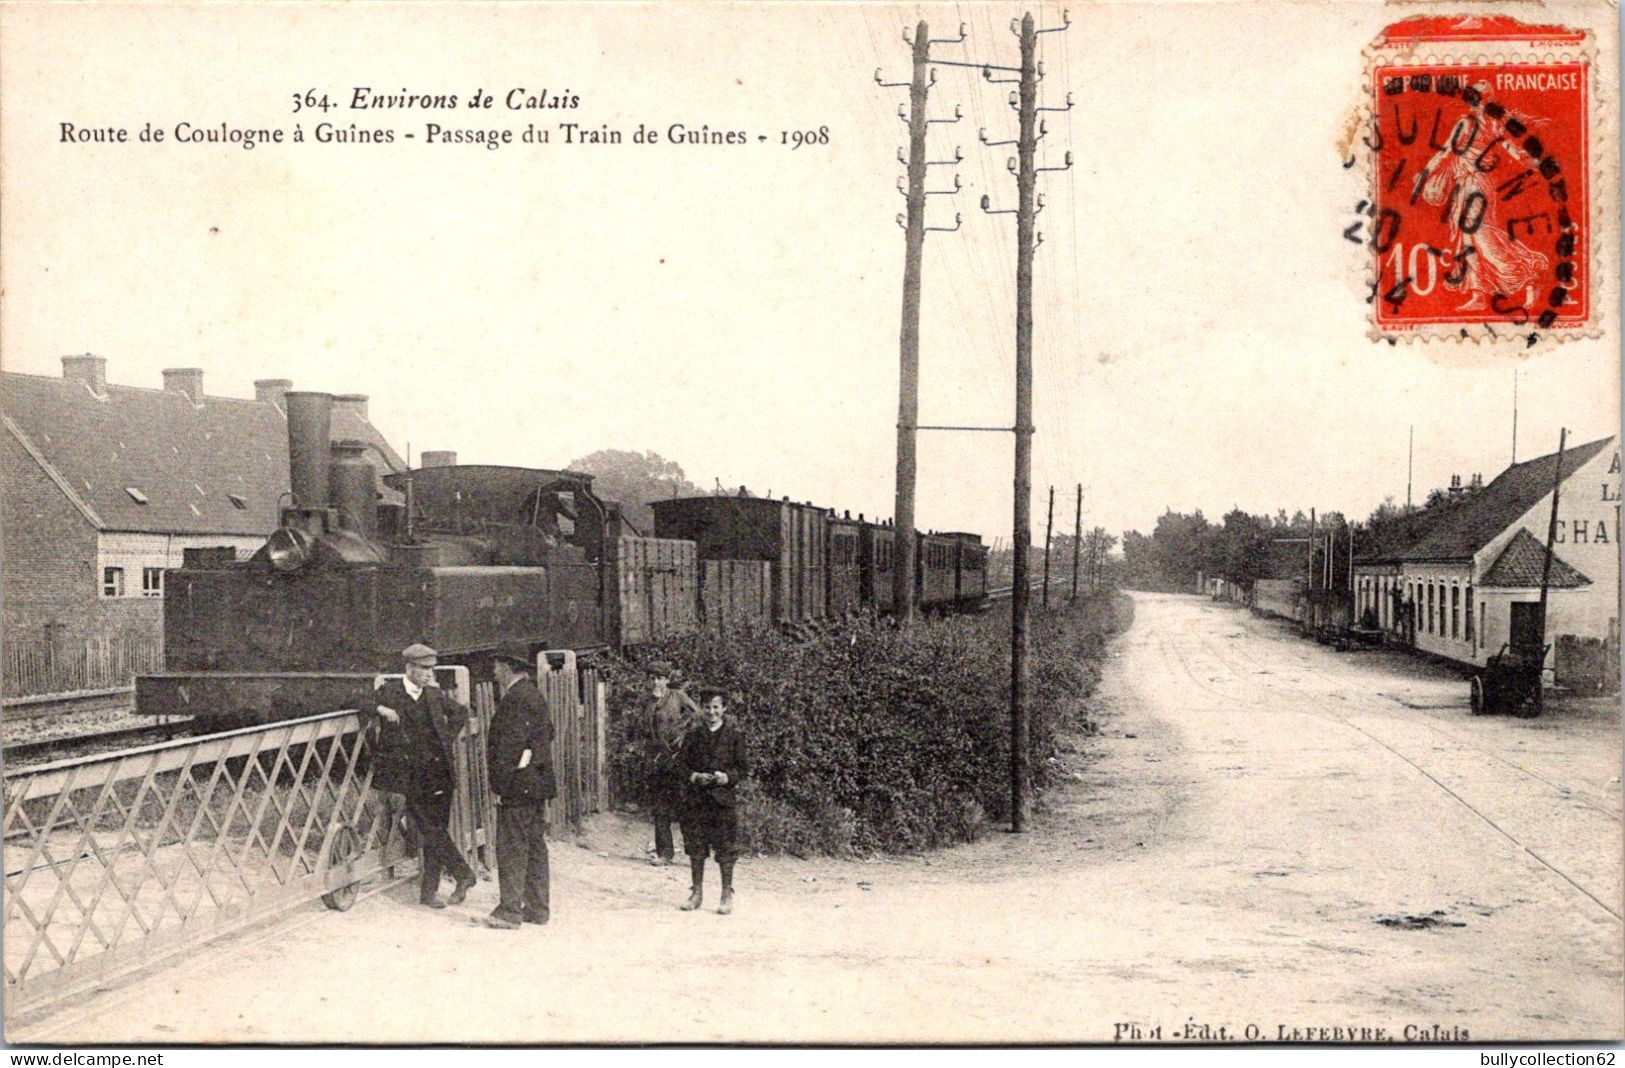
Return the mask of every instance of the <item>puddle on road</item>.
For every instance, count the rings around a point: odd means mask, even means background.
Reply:
[[[1461,928],[1466,926],[1465,922],[1449,918],[1448,914],[1442,910],[1436,910],[1427,914],[1407,914],[1380,916],[1374,921],[1382,926],[1400,930],[1422,930],[1443,927]]]

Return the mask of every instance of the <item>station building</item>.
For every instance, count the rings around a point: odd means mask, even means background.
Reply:
[[[1380,546],[1355,560],[1355,618],[1373,620],[1393,639],[1432,654],[1466,664],[1481,665],[1508,644],[1552,643],[1546,665],[1564,682],[1558,651],[1585,644],[1617,650],[1620,611],[1619,526],[1620,450],[1617,438],[1609,437],[1565,449],[1559,470],[1555,453],[1510,466],[1491,482],[1455,504],[1418,513],[1402,544]],[[1554,484],[1558,483],[1558,514],[1548,581],[1547,626],[1541,621],[1539,602]]]
[[[62,357],[62,377],[0,373],[0,600],[0,628],[10,674],[41,675],[45,665],[82,661],[86,645],[101,647],[103,661],[149,665],[161,649],[164,569],[179,567],[187,547],[232,546],[241,557],[255,552],[277,525],[279,500],[290,488],[283,397],[292,384],[286,379],[259,380],[253,400],[207,395],[201,369],[166,369],[161,390],[109,384],[105,358],[88,354]],[[333,437],[360,441],[380,473],[404,470],[406,465],[367,418],[367,396],[354,394],[335,397]],[[48,684],[48,680],[6,679],[6,696]]]

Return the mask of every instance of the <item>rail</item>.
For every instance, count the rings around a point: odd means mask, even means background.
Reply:
[[[3,778],[4,834],[3,972],[9,1013],[36,1007],[158,962],[321,895],[336,899],[407,858],[400,821],[383,797],[371,792],[366,729],[357,712],[341,711],[260,727],[60,761],[7,773]]]
[[[188,729],[189,721],[127,727],[9,743],[3,746],[3,760],[8,767],[40,763],[51,757],[62,759],[72,756],[87,756],[97,752],[130,748],[144,742],[168,741]]]

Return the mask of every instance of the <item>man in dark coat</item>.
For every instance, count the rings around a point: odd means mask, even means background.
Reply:
[[[734,866],[738,856],[739,831],[735,789],[747,771],[744,738],[734,724],[725,720],[726,696],[720,689],[701,690],[701,722],[685,735],[676,763],[685,788],[681,829],[691,868],[691,895],[681,908],[694,911],[702,905],[706,856],[714,853],[721,873],[722,894],[718,912],[725,915],[732,912]]]
[[[676,760],[685,732],[699,721],[698,708],[682,688],[684,674],[663,661],[651,666],[653,678],[653,694],[645,727],[647,784],[656,851],[650,862],[657,865],[672,863],[675,854],[672,831],[673,820],[680,820],[683,786],[677,775]]]
[[[506,643],[494,653],[492,672],[501,695],[487,738],[487,757],[491,789],[496,796],[498,825],[496,842],[500,898],[497,908],[480,922],[497,929],[516,929],[523,923],[546,924],[550,918],[549,867],[544,803],[557,795],[551,751],[555,732],[545,700],[527,675],[532,658],[524,643]]]
[[[403,651],[404,679],[391,679],[373,693],[369,703],[377,728],[372,784],[377,789],[401,794],[419,834],[423,856],[420,883],[420,902],[430,908],[445,909],[447,902],[438,896],[443,873],[452,875],[456,884],[449,903],[460,904],[477,881],[471,868],[451,839],[448,830],[454,785],[454,741],[467,721],[468,711],[449,698],[436,685],[433,671],[438,655],[426,645],[414,644]]]

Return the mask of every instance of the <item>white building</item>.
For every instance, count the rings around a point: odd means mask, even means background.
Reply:
[[[1356,561],[1356,615],[1371,610],[1385,629],[1423,651],[1478,666],[1509,644],[1549,642],[1548,668],[1555,667],[1555,647],[1562,636],[1617,642],[1620,613],[1619,528],[1620,449],[1612,436],[1567,449],[1563,455],[1557,524],[1550,570],[1546,626],[1539,617],[1540,586],[1558,457],[1554,453],[1512,466],[1478,492],[1456,504],[1443,506],[1405,547]]]

